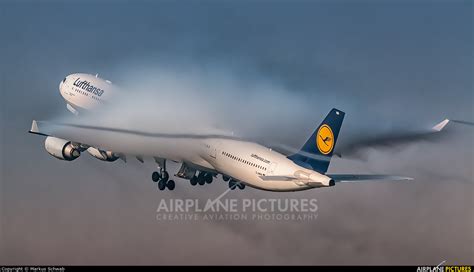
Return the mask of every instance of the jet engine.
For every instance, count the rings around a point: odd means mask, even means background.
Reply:
[[[69,161],[75,160],[75,159],[79,157],[81,153],[80,149],[74,146],[70,141],[54,137],[48,136],[45,141],[45,148],[48,153],[58,159]]]
[[[119,156],[111,151],[104,151],[93,147],[89,147],[87,150],[88,153],[92,156],[100,160],[105,161],[111,162],[116,161],[119,157]]]

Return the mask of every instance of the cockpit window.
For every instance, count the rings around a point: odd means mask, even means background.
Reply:
[[[66,79],[65,77],[62,82],[65,83]]]

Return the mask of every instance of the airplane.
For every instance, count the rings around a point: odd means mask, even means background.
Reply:
[[[289,156],[254,142],[223,134],[184,134],[156,133],[90,125],[56,123],[33,120],[30,133],[46,136],[45,148],[48,153],[58,159],[69,161],[76,160],[84,150],[99,160],[111,162],[120,158],[126,162],[126,156],[132,156],[143,162],[145,157],[151,157],[158,165],[158,171],[152,172],[152,180],[157,183],[159,190],[174,190],[176,185],[167,171],[166,162],[171,161],[182,164],[175,176],[189,181],[192,186],[210,184],[219,173],[232,191],[236,188],[244,189],[246,185],[261,190],[284,192],[330,187],[339,182],[353,182],[373,180],[413,180],[408,177],[389,175],[331,174],[327,173],[345,115],[343,111],[333,108],[300,149]],[[99,106],[112,96],[116,89],[110,82],[89,74],[73,74],[66,77],[60,84],[59,89],[67,104],[70,111],[77,115],[80,111],[91,110]],[[429,134],[442,131],[450,120],[446,119],[433,127]]]
[[[105,104],[120,91],[110,80],[103,79],[98,76],[98,74],[95,75],[83,73],[75,73],[67,76],[59,83],[59,91],[66,103],[66,108],[76,116],[83,113],[98,109]],[[77,155],[76,152],[80,152],[85,150],[94,157],[104,161],[114,161],[120,157],[115,155],[113,152],[100,150],[93,147],[89,147],[85,148],[80,146],[76,146],[72,155]],[[57,145],[64,140],[60,139],[56,139],[52,137],[48,137],[45,142],[45,145],[49,147]]]
[[[111,81],[100,78],[98,74],[94,75],[82,73],[75,73],[67,76],[60,82],[59,87],[60,94],[66,102],[66,106],[69,111],[78,116],[80,113],[96,109],[105,104],[106,104],[109,99],[114,96],[114,93],[118,92],[118,88],[113,85]]]

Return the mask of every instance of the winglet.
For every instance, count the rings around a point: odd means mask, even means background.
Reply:
[[[449,122],[450,120],[448,119],[446,119],[444,120],[433,127],[432,128],[433,130],[438,132],[442,130]]]
[[[31,128],[29,132],[32,133],[39,133],[39,130],[38,125],[36,120],[34,120],[33,119]]]
[[[33,120],[32,122],[31,129],[30,127],[29,133],[45,136],[50,136],[46,134],[41,132],[37,121],[35,120]]]

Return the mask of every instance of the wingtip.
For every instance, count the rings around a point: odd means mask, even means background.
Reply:
[[[33,120],[32,123],[30,130],[28,132],[32,134],[40,135],[45,136],[50,136],[46,134],[40,130],[38,123],[36,120]]]
[[[38,125],[36,120],[33,120],[32,123],[31,127],[29,131],[31,133],[39,133],[39,130]]]
[[[433,127],[432,126],[432,130],[437,131],[437,132],[442,131],[444,127],[448,124],[450,120],[448,119],[444,119],[444,120],[437,124]]]

